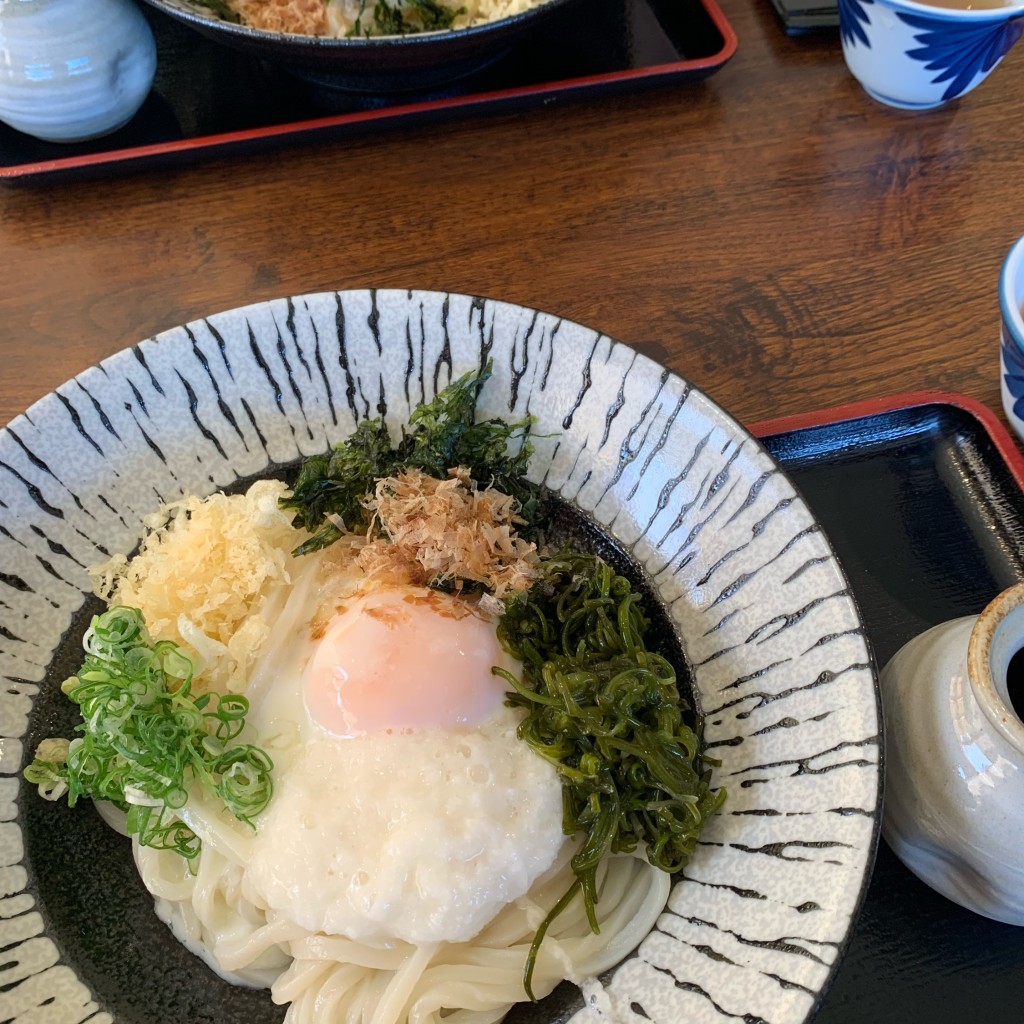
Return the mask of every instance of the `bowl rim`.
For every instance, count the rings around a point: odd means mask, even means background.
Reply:
[[[898,13],[903,12],[940,22],[984,24],[989,22],[998,23],[1024,16],[1024,0],[1015,0],[997,7],[977,8],[944,7],[929,3],[924,0],[856,0],[856,1],[888,8]]]

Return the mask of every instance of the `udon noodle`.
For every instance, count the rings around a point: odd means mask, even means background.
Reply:
[[[519,530],[540,505],[521,473],[531,448],[508,454],[509,439],[525,425],[472,421],[473,375],[465,376],[411,415],[409,432],[395,449],[383,421],[365,422],[330,454],[305,461],[291,490],[278,481],[258,481],[244,494],[183,498],[147,518],[148,533],[135,557],[117,555],[93,570],[96,593],[111,605],[85,632],[83,667],[62,686],[84,717],[74,740],[46,739],[25,774],[47,798],[92,796],[109,822],[131,836],[134,859],[159,915],[183,944],[231,983],[268,989],[290,1024],[493,1024],[517,1002],[546,995],[565,979],[584,987],[628,955],[648,933],[668,900],[671,874],[686,864],[704,819],[725,797],[711,789],[670,661],[644,644],[648,621],[632,584],[594,554],[543,551]],[[436,476],[406,463],[410,449],[423,464],[453,467]]]
[[[569,862],[574,846],[568,841],[556,865],[523,897],[503,909],[474,939],[463,943],[392,944],[383,948],[336,936],[318,934],[248,903],[240,893],[250,838],[199,802],[190,801],[187,818],[204,842],[198,870],[194,876],[176,853],[135,846],[135,856],[143,881],[156,898],[157,912],[183,943],[225,977],[239,984],[269,987],[274,1002],[288,1005],[287,1024],[349,1023],[354,1024],[488,1024],[501,1018],[513,1004],[524,999],[523,964],[539,923],[573,881]],[[580,899],[555,922],[540,949],[532,985],[539,998],[565,979],[581,983],[622,961],[647,934],[668,898],[669,876],[634,856],[607,858],[599,872],[601,934],[592,934]]]

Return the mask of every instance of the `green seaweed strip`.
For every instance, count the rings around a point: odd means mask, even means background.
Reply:
[[[652,865],[668,872],[681,871],[692,854],[704,823],[723,803],[726,793],[710,789],[710,763],[701,756],[700,734],[686,721],[694,716],[690,705],[680,696],[675,670],[665,657],[648,649],[644,638],[650,624],[630,583],[595,555],[566,553],[542,563],[543,577],[527,594],[509,598],[497,632],[504,648],[523,662],[523,680],[496,669],[511,685],[506,703],[527,710],[518,734],[557,768],[563,785],[563,831],[568,835],[583,834],[583,843],[571,862],[576,882],[548,914],[533,941],[524,970],[524,988],[533,1000],[531,983],[537,952],[550,924],[581,890],[591,928],[598,933],[596,872],[601,859],[609,853],[631,853],[641,847]]]

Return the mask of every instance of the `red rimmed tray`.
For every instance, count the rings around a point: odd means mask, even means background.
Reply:
[[[453,87],[428,94],[365,96],[324,88],[295,77],[283,69],[230,50],[156,12],[146,10],[158,45],[158,72],[150,98],[126,127],[103,139],[67,146],[41,142],[0,123],[0,182],[8,184],[50,182],[123,173],[132,169],[180,163],[307,140],[319,140],[481,113],[530,107],[575,97],[704,78],[729,61],[739,44],[735,32],[714,0],[593,0],[565,16],[557,34],[531,36],[495,65]]]
[[[835,548],[856,596],[879,668],[915,635],[940,622],[978,612],[1002,590],[1024,578],[1024,453],[999,417],[987,407],[966,396],[942,392],[913,392],[750,425],[800,490]],[[975,915],[939,895],[913,876],[882,840],[867,894],[834,980],[817,1007],[814,1024],[914,1024],[974,1020],[992,1024],[1020,1024],[1024,999],[1024,930]]]

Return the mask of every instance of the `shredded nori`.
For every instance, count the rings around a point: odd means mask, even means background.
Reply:
[[[368,522],[364,502],[378,480],[412,467],[438,479],[448,478],[450,468],[466,466],[473,481],[482,486],[490,485],[515,498],[526,527],[519,532],[527,536],[539,513],[538,488],[524,478],[534,448],[529,440],[531,417],[511,422],[495,419],[476,421],[476,405],[479,393],[491,374],[490,364],[480,373],[468,373],[438,392],[434,399],[416,408],[396,445],[383,418],[363,420],[346,441],[336,444],[330,452],[304,460],[290,497],[281,500],[282,507],[295,513],[292,523],[314,535],[294,550],[300,555],[327,547],[341,536],[338,518],[348,531],[364,530]]]

